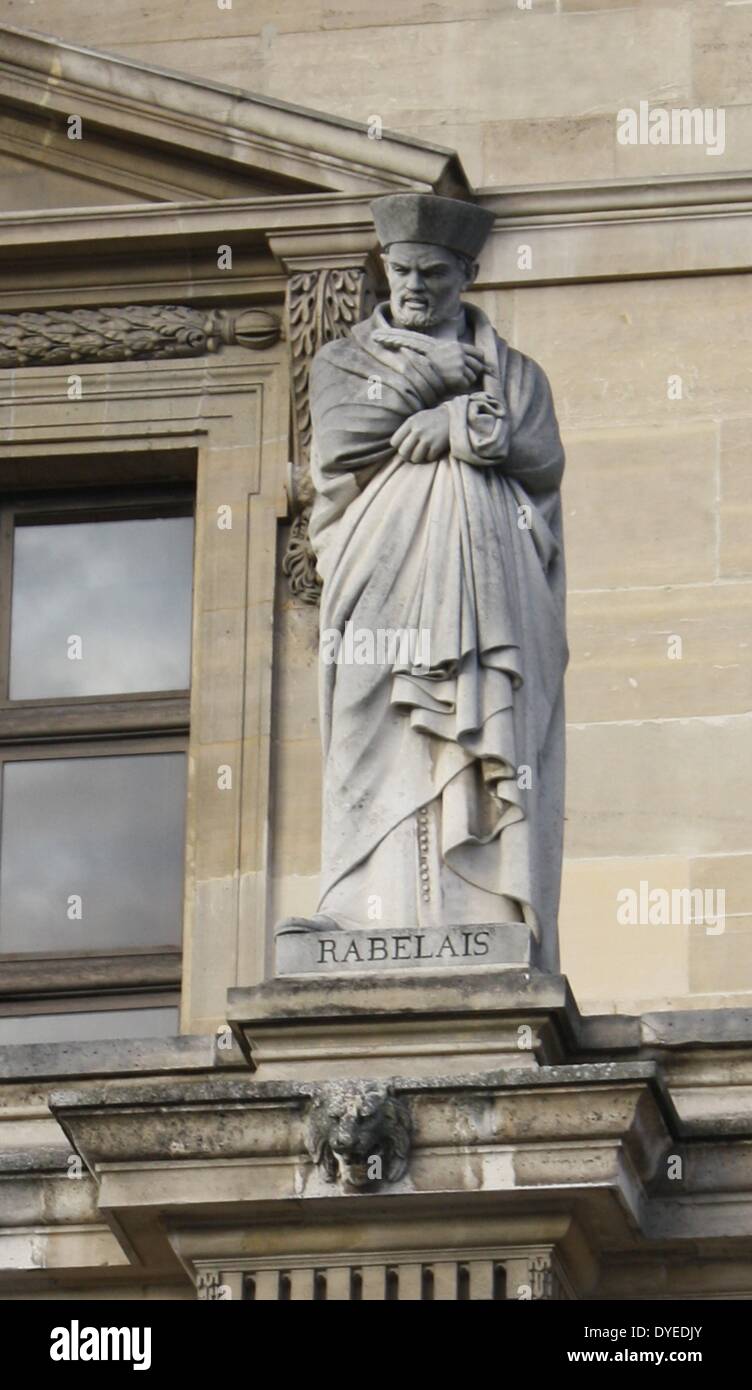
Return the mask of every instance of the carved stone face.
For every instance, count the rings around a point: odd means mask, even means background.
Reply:
[[[387,1084],[368,1082],[334,1082],[323,1085],[309,1112],[307,1142],[309,1152],[329,1182],[339,1181],[344,1189],[358,1189],[385,1181],[398,1181],[406,1172],[411,1136],[411,1117],[406,1103],[394,1096]]]
[[[451,250],[427,244],[405,242],[392,244],[383,259],[390,289],[390,305],[393,321],[399,326],[419,331],[437,327],[457,317],[461,310],[461,294],[474,282],[476,267],[471,265]]]
[[[369,1160],[374,1158],[383,1159],[385,1134],[382,1098],[376,1094],[364,1094],[350,1093],[333,1105],[330,1111],[329,1145],[341,1180],[346,1185],[356,1187],[364,1186],[372,1175],[368,1171]]]

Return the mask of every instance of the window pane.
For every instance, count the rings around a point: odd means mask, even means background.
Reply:
[[[181,752],[6,762],[2,781],[2,824],[0,836],[0,951],[80,950],[180,944],[184,861],[185,757]]]
[[[178,1032],[178,1009],[171,1007],[113,1010],[0,1017],[0,1045],[36,1042],[54,1042],[161,1037],[176,1036]]]
[[[59,698],[180,689],[189,687],[192,578],[193,519],[186,517],[19,526],[15,528],[11,620],[10,699]]]

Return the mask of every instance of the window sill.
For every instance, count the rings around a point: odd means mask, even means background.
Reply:
[[[42,999],[46,1001],[104,992],[142,991],[179,989],[182,969],[182,952],[177,948],[148,949],[135,951],[13,955],[0,956],[0,1004]]]

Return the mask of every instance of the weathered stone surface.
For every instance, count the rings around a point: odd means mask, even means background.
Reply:
[[[722,890],[725,901],[725,917],[727,923],[737,923],[740,928],[749,926],[752,915],[752,854],[741,853],[728,855],[721,854],[703,858],[697,858],[690,861],[690,878],[692,888],[701,890],[704,894],[709,891],[716,895]]]
[[[237,1066],[240,1060],[239,1055],[230,1048],[219,1049],[215,1037],[183,1035],[179,1038],[46,1044],[42,1043],[0,1047],[0,1081],[17,1082],[27,1078],[42,1081],[47,1077],[122,1076],[148,1072],[165,1073],[212,1069],[216,1067]]]
[[[95,0],[49,0],[46,15],[47,31],[76,42],[85,32],[93,45],[118,50],[124,42],[161,43],[174,39],[178,33],[190,39],[203,41],[205,60],[212,58],[215,39],[261,34],[269,45],[277,34],[372,27],[375,18],[369,0],[345,0],[334,9],[329,0],[256,0],[252,7],[239,6],[196,10],[190,0],[168,0],[163,9],[138,11],[125,9],[114,12],[110,23],[105,24]],[[455,0],[384,0],[378,22],[385,27],[457,20]],[[517,0],[468,0],[462,15],[468,19],[480,19],[498,15],[500,11],[518,16]],[[17,0],[6,20],[31,28],[37,16],[33,0]],[[534,0],[536,11],[554,13],[557,0]],[[217,67],[215,76],[221,77],[221,68]]]
[[[720,577],[752,576],[752,557],[749,540],[752,527],[752,499],[749,486],[749,442],[752,431],[752,419],[747,418],[724,421],[721,430],[720,531]]]
[[[331,29],[213,39],[211,61],[214,71],[222,71],[225,81],[365,121],[373,111],[381,114],[386,125],[404,125],[409,112],[412,127],[421,115],[456,121],[579,115],[582,111],[614,111],[614,70],[619,71],[621,104],[658,89],[680,99],[689,93],[691,52],[688,18],[679,10],[663,10],[649,14],[624,11],[554,17],[544,13],[509,13],[487,18],[462,18],[443,23],[341,28],[333,49]],[[118,43],[118,52],[200,75],[207,74],[206,44],[175,38],[171,32],[168,43]],[[504,83],[498,81],[498,53],[507,54]],[[460,73],[453,59],[459,43],[465,58]],[[585,59],[596,44],[600,55],[597,65]],[[371,63],[374,42],[379,42],[381,63]],[[390,71],[390,82],[385,89],[382,72]],[[322,70],[328,75],[325,88],[320,84]],[[556,43],[550,35],[554,23]]]
[[[722,1010],[714,1009],[706,1011],[693,1011],[677,1010],[643,1015],[640,1021],[641,1040],[646,1046],[655,1045],[674,1048],[703,1045],[710,1048],[714,1045],[745,1044],[752,1040],[752,1011],[739,1009]]]
[[[203,679],[197,704],[197,732],[200,743],[206,746],[240,741],[242,732],[243,690],[242,681],[246,614],[243,608],[212,609],[201,615],[199,634],[203,656]],[[237,564],[245,558],[242,553],[238,555],[232,577],[237,578]]]
[[[541,286],[516,293],[516,338],[523,350],[540,359],[551,379],[561,423],[569,431],[575,428],[636,424],[640,430],[661,423],[683,430],[691,422],[749,413],[747,356],[728,354],[728,342],[747,342],[752,304],[752,275],[713,276],[584,284],[558,289],[555,297]],[[683,396],[674,400],[669,396],[669,377],[681,377]],[[654,460],[653,473],[663,473]],[[675,258],[683,253],[677,244]]]
[[[474,285],[464,296],[466,303],[475,305],[483,311],[494,325],[498,333],[509,342],[515,342],[515,295],[509,292],[490,289],[479,289]]]
[[[752,718],[748,715],[722,717],[570,726],[567,841],[568,853],[577,858],[650,855],[660,842],[662,853],[674,856],[749,852],[751,835],[747,810],[752,794]]]
[[[44,169],[5,155],[0,160],[0,176],[3,186],[3,209],[14,207],[31,210],[58,208],[62,206],[101,206],[105,201],[111,205],[131,202],[131,195],[118,188],[101,183],[95,184],[67,173]]]
[[[706,4],[697,7],[692,19],[692,35],[694,58],[693,87],[697,104],[715,104],[749,103],[752,54],[752,35],[748,15],[742,6],[725,5],[722,9],[715,5]]]
[[[235,1033],[260,1079],[351,1077],[362,1070],[371,1077],[455,1075],[506,1065],[526,1069],[561,1060],[575,1041],[579,1016],[564,979],[528,970],[515,969],[456,972],[382,974],[378,979],[364,975],[333,975],[322,993],[320,979],[312,976],[276,980],[266,986],[232,992],[228,1012]]]
[[[625,1009],[637,1001],[681,998],[688,991],[688,927],[681,925],[621,924],[618,919],[619,893],[628,888],[638,893],[641,880],[652,888],[682,888],[690,886],[688,860],[669,856],[614,859],[605,855],[601,858],[565,860],[560,917],[560,936],[563,965],[578,1000],[586,1009],[602,1008],[611,996],[613,973],[617,973]]]
[[[619,9],[655,10],[660,9],[684,9],[697,8],[701,5],[712,5],[715,0],[559,0],[559,8],[561,12],[586,13]]]
[[[292,598],[286,581],[280,570],[277,580],[277,599],[274,684],[275,695],[273,761],[275,787],[279,789],[274,799],[271,817],[272,874],[271,897],[271,919],[276,922],[290,916],[308,916],[316,907],[320,861],[321,754],[318,721],[318,609]],[[292,802],[297,808],[294,818],[288,813]]]
[[[568,629],[571,656],[567,679],[567,714],[573,723],[746,713],[752,705],[752,669],[750,635],[752,624],[752,584],[706,584],[692,583],[686,587],[634,588],[595,593],[573,592],[568,598]]]
[[[728,918],[723,933],[716,936],[697,931],[690,939],[689,954],[689,986],[692,993],[723,994],[737,990],[741,981],[749,981],[752,970],[752,918],[748,914],[738,919]]]
[[[617,145],[615,139],[615,123],[613,115],[593,115],[579,114],[566,117],[550,116],[544,119],[534,117],[486,122],[480,127],[482,142],[482,176],[477,181],[481,186],[502,187],[560,181],[564,168],[568,178],[575,180],[596,177],[611,178],[616,176]],[[458,148],[462,149],[462,141],[456,141]],[[476,142],[479,127],[474,128]]]
[[[569,466],[563,489],[564,520],[573,555],[568,577],[571,589],[599,589],[709,581],[716,577],[715,516],[717,438],[714,425],[699,425],[666,430],[612,429],[566,434]],[[614,527],[613,518],[629,514],[630,528]],[[677,506],[677,491],[682,497],[681,507]]]
[[[452,978],[438,975],[430,979],[409,976],[396,980],[385,980],[378,984],[378,1012],[399,1014],[449,1012],[515,1008],[520,1005],[537,1010],[563,1010],[572,1017],[576,1016],[576,1005],[565,977],[523,969],[497,972],[493,977],[481,974],[476,976],[456,975]],[[360,1014],[373,1012],[376,993],[374,982],[367,978],[335,980],[323,993],[317,981],[269,981],[260,986],[232,989],[228,997],[228,1018],[291,1019],[316,1013],[323,1017],[339,1013]]]
[[[408,111],[402,118],[389,118],[394,130],[402,134],[412,133],[421,139],[437,145],[446,145],[457,151],[469,183],[474,188],[480,188],[491,182],[484,175],[484,157],[479,137],[482,127],[475,123],[458,120],[449,123],[438,112],[429,120],[425,120],[421,112],[416,120]]]
[[[275,824],[275,863],[289,874],[318,877],[320,866],[321,749],[319,734],[303,739],[291,740],[275,747],[275,780],[278,803],[288,808],[295,807],[293,814],[279,812]],[[310,912],[315,909],[317,894],[315,890],[308,906]]]

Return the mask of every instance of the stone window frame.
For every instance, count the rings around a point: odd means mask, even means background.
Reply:
[[[190,689],[74,697],[10,700],[9,693],[13,542],[17,517],[52,524],[60,519],[88,521],[195,515],[195,482],[185,479],[159,480],[157,468],[153,483],[132,474],[128,459],[122,468],[114,468],[110,453],[104,458],[90,457],[72,486],[65,488],[27,460],[23,473],[8,472],[0,498],[0,774],[4,761],[42,757],[67,758],[132,753],[180,752],[187,757],[190,725]],[[179,1006],[183,945],[64,951],[0,952],[0,1013],[2,1017]]]
[[[213,1033],[226,1019],[227,989],[258,983],[273,972],[270,929],[274,650],[280,524],[289,514],[285,488],[289,459],[290,377],[284,340],[259,347],[231,342],[209,356],[78,364],[83,386],[72,431],[69,411],[59,409],[68,366],[19,366],[13,377],[14,421],[0,454],[0,492],[29,489],[31,477],[40,488],[155,485],[189,481],[195,490],[193,625],[184,909],[179,1035]],[[232,761],[232,789],[217,791],[218,766],[227,762]],[[218,528],[218,507],[233,506],[232,530]]]

